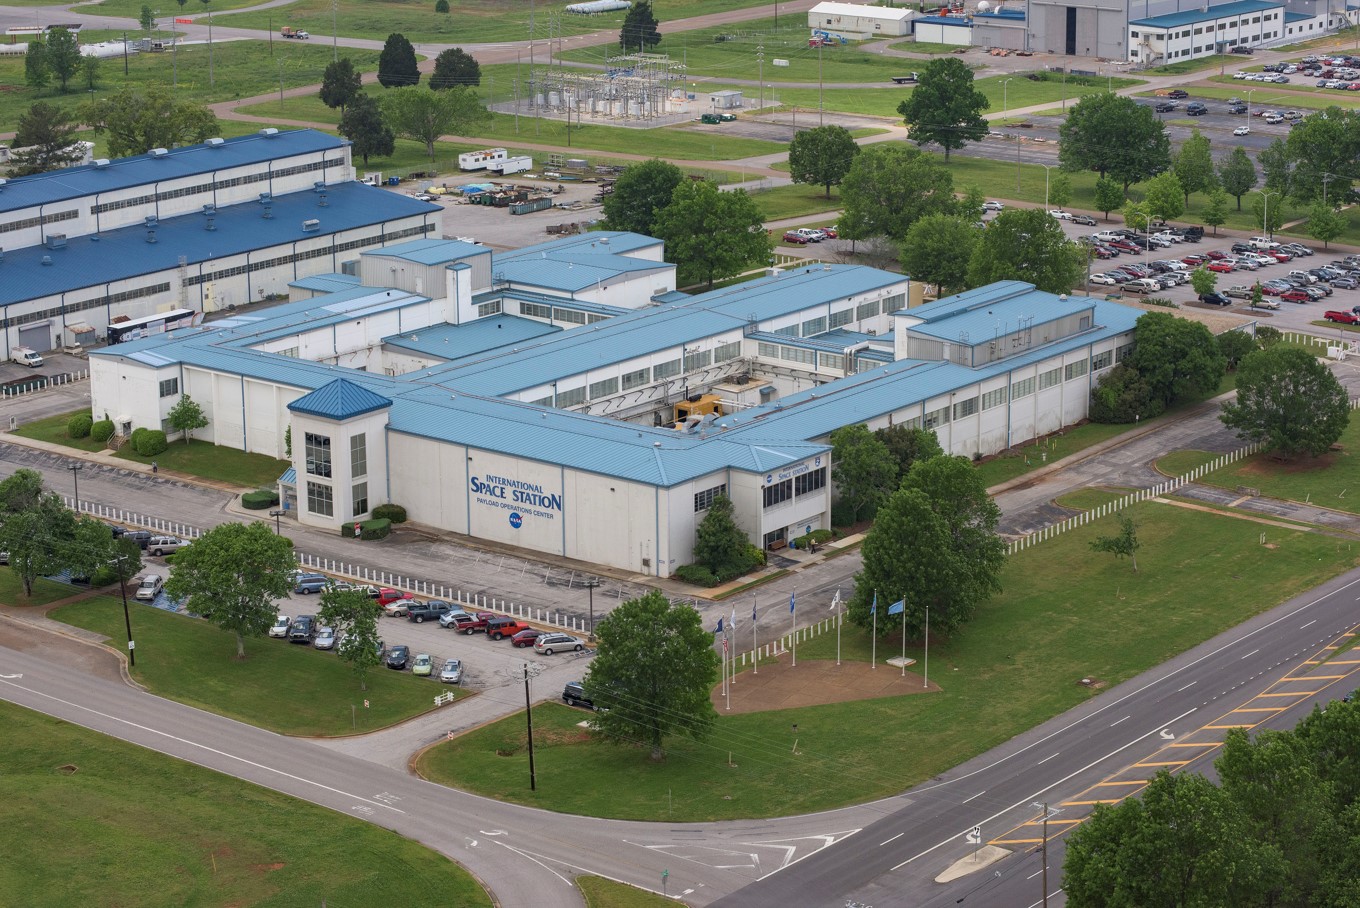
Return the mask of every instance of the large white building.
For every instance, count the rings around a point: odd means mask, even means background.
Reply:
[[[830,523],[830,432],[850,423],[919,425],[935,430],[945,450],[964,455],[993,453],[1084,418],[1094,380],[1128,351],[1138,310],[1084,297],[1058,297],[1012,281],[907,310],[909,279],[870,268],[836,265],[804,267],[691,297],[677,293],[657,240],[603,231],[503,254],[464,242],[420,240],[363,253],[356,276],[326,275],[296,281],[294,303],[91,351],[93,413],[116,420],[118,433],[163,425],[169,409],[187,392],[204,407],[211,424],[196,435],[221,444],[282,457],[291,427],[292,467],[280,481],[303,523],[339,527],[390,501],[403,505],[414,521],[496,542],[664,577],[692,559],[695,529],[717,494],[732,498],[739,523],[754,543],[769,547]],[[676,404],[705,392],[720,396],[724,413],[670,429]]]
[[[822,31],[855,39],[867,39],[877,37],[897,37],[909,34],[911,21],[917,12],[913,9],[838,2],[824,0],[811,8],[808,13],[808,27],[814,31]]]

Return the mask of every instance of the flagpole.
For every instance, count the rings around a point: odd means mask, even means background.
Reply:
[[[730,657],[731,661],[730,671],[731,669],[731,684],[735,684],[736,673],[735,666],[736,662],[735,643],[732,644]],[[735,601],[733,604],[728,629],[728,633],[725,637],[725,640],[729,638],[731,633],[735,628]]]
[[[726,709],[730,711],[730,693],[731,683],[729,682],[726,693]],[[728,637],[725,631],[723,643],[724,654],[727,654],[728,650]],[[735,661],[732,657],[736,654],[733,653],[728,657],[729,665]]]
[[[837,666],[841,666],[841,623],[839,619],[840,611],[836,611],[837,629]],[[840,606],[839,593],[838,589],[836,597],[836,605]]]
[[[903,626],[901,631],[902,637],[902,677],[905,678],[906,659],[905,654],[906,632],[906,620],[905,607],[902,610],[902,618]],[[904,602],[905,597],[903,597]]]
[[[756,622],[757,597],[753,592],[752,632],[753,638],[753,675],[758,673],[758,645],[756,631]]]
[[[876,624],[877,618],[876,613],[877,591],[875,590],[872,609],[873,623],[873,631],[871,637],[871,669],[876,669]]]
[[[796,667],[796,598],[796,590],[791,594],[790,607],[791,622],[792,662],[791,667]]]
[[[928,657],[929,635],[929,607],[927,602],[925,612],[926,616],[925,635],[924,665],[923,684],[923,688],[928,687]]]

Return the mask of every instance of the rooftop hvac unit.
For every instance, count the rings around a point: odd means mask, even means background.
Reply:
[[[314,232],[319,230],[320,224],[319,220],[315,219],[310,219],[302,221],[302,229],[306,232]]]

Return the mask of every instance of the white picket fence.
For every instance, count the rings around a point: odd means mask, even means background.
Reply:
[[[108,507],[85,501],[75,502],[72,498],[63,496],[63,500],[67,506],[78,513],[131,526],[144,528],[165,535],[172,535],[187,540],[197,539],[203,532],[198,528],[184,524],[121,509]]]
[[[34,376],[31,380],[0,388],[0,396],[8,398],[37,393],[81,381],[88,380],[90,374],[88,369],[54,374],[48,376]]]
[[[758,649],[737,653],[734,658],[740,671],[757,659],[772,658],[789,651],[795,642],[802,643],[836,628],[838,623],[844,623],[846,613],[842,611],[815,624],[793,630],[762,645],[759,641],[759,630],[756,639]],[[731,639],[736,643],[737,638],[750,636],[750,626],[736,630]],[[716,645],[722,647],[720,638]]]

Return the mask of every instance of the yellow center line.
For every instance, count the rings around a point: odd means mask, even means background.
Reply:
[[[1092,788],[1108,786],[1116,786],[1145,785],[1150,780],[1144,779],[1139,780],[1117,781],[1105,781],[1097,783]]]

